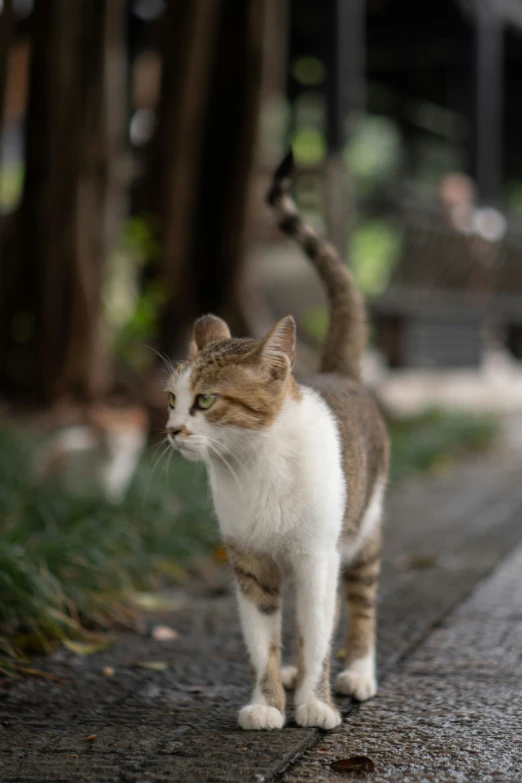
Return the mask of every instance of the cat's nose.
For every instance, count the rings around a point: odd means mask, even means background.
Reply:
[[[174,438],[180,433],[182,428],[176,428],[178,429],[172,428],[167,428],[167,430],[168,434],[172,436]]]

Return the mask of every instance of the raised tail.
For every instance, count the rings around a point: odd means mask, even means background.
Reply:
[[[294,168],[293,154],[291,149],[275,172],[272,186],[267,196],[267,201],[274,209],[278,218],[278,227],[298,243],[317,270],[326,288],[330,309],[329,325],[323,348],[320,368],[322,372],[335,372],[359,378],[361,356],[365,346],[367,337],[366,312],[362,297],[356,288],[351,275],[334,246],[314,230],[300,215],[293,199],[289,193],[289,188]]]

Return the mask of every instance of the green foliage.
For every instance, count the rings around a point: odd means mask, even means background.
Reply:
[[[147,345],[154,341],[157,331],[159,315],[167,299],[168,293],[166,284],[157,278],[142,284],[145,267],[156,263],[159,255],[159,247],[157,239],[157,228],[154,217],[149,215],[131,217],[125,222],[119,244],[112,256],[109,275],[105,285],[105,313],[112,332],[113,349],[116,357],[138,373],[154,360],[152,352],[147,350]]]
[[[391,481],[403,480],[419,473],[444,471],[457,459],[470,454],[483,451],[489,447],[499,431],[499,424],[494,418],[463,412],[448,412],[440,410],[432,410],[425,413],[402,420],[388,422],[392,443]]]
[[[328,312],[326,308],[317,306],[313,306],[305,309],[301,314],[300,320],[305,331],[312,339],[319,342],[323,340],[326,334],[328,323]]]
[[[155,589],[180,570],[180,565],[198,553],[206,552],[215,541],[216,526],[212,518],[204,466],[187,463],[172,452],[167,476],[161,463],[153,470],[155,458],[149,453],[144,457],[125,502],[115,506],[97,495],[73,496],[54,486],[37,482],[32,478],[31,459],[34,443],[9,429],[1,428],[0,437],[0,649],[8,650],[24,634],[43,641],[78,634],[82,625],[107,622],[124,612],[133,591]]]
[[[314,87],[318,86],[324,82],[326,78],[326,70],[325,66],[321,60],[314,56],[304,56],[299,58],[292,64],[291,71],[294,78],[302,85],[308,87]]]
[[[377,220],[368,220],[359,224],[354,231],[349,252],[356,284],[365,296],[372,297],[381,294],[387,286],[392,272],[399,255],[401,238],[399,231],[390,221]]]
[[[0,166],[0,214],[7,214],[13,211],[17,204],[21,196],[22,192],[24,175],[24,166],[19,162],[14,163],[6,162]]]
[[[378,188],[392,180],[397,174],[401,157],[401,145],[399,133],[393,121],[385,117],[368,115],[360,120],[344,150],[344,157],[348,171],[354,179],[358,195],[369,195]]]
[[[304,126],[297,129],[294,133],[291,140],[295,158],[298,164],[315,165],[319,163],[325,158],[326,152],[326,142],[323,134],[319,129],[309,126]]]

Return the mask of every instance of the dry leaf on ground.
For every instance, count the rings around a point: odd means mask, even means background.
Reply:
[[[134,664],[138,667],[156,671],[163,671],[167,669],[169,665],[166,661],[138,661]]]
[[[330,766],[334,771],[341,773],[370,773],[375,771],[375,766],[373,761],[369,758],[365,756],[356,756],[345,759],[342,759],[331,763]]]
[[[90,642],[86,642],[64,639],[63,641],[63,645],[72,652],[79,655],[88,656],[103,651],[113,643],[115,639],[107,639]]]

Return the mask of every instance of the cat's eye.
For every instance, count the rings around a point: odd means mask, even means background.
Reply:
[[[202,394],[198,394],[195,401],[196,407],[202,410],[208,410],[212,406],[216,399],[216,395]]]
[[[172,410],[173,409],[176,407],[176,397],[174,393],[170,392],[169,393],[169,406]]]

